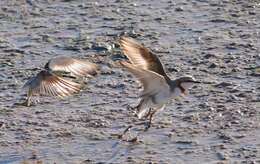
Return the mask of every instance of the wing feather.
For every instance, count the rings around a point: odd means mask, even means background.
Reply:
[[[89,62],[85,60],[78,59],[70,57],[57,57],[50,60],[49,61],[46,65],[45,68],[47,68],[53,71],[61,71],[70,73],[71,76],[76,77],[80,77],[85,76],[89,74],[94,74],[99,68],[96,64]]]
[[[80,89],[81,84],[76,83],[72,81],[70,81],[53,73],[49,73],[48,71],[42,71],[39,73],[34,77],[26,83],[24,87],[27,87],[28,89],[28,95],[41,94],[50,95],[48,96],[62,97],[71,96],[72,94],[77,92],[81,90]]]
[[[143,87],[142,96],[149,95],[153,95],[163,90],[169,90],[169,86],[166,81],[164,76],[161,75],[157,73],[147,70],[141,69],[132,64],[130,64],[122,60],[118,60],[120,64],[128,69],[142,84]]]
[[[129,38],[124,37],[120,37],[119,40],[120,46],[124,54],[125,54],[132,64],[134,64],[136,67],[141,68],[145,70],[149,70],[157,73],[163,76],[167,76],[161,63],[158,57],[148,49],[143,46],[134,40]]]

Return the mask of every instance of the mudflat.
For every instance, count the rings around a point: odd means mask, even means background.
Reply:
[[[260,10],[260,4],[258,0],[243,1],[213,0],[160,0],[139,1],[123,0],[92,0],[88,1],[78,0],[0,0],[0,160],[1,164],[30,162],[39,163],[58,164],[69,163],[73,164],[84,163],[136,163],[203,164],[214,163],[218,164],[233,163],[260,163]],[[130,107],[137,103],[140,87],[131,74],[122,68],[116,61],[125,57],[120,50],[117,39],[120,36],[131,37],[141,42],[157,54],[164,65],[167,73],[173,79],[186,74],[191,74],[203,83],[192,88],[189,94],[172,101],[168,104],[164,111],[157,114],[149,131],[143,132],[142,120],[138,120],[133,114]],[[65,99],[41,96],[39,104],[29,107],[19,106],[14,104],[24,101],[25,93],[21,88],[30,77],[38,73],[49,59],[57,56],[71,56],[88,60],[97,64],[102,68],[97,76],[85,79],[80,79],[85,85],[80,93]],[[125,128],[134,123],[138,124],[126,134],[128,139],[137,138],[132,142],[118,140],[118,136]]]

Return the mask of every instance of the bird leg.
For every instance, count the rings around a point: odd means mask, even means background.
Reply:
[[[123,137],[133,126],[131,125],[129,125],[123,132],[122,134],[118,135],[118,138],[122,140],[124,140]]]
[[[36,97],[35,102],[36,103],[40,103],[40,101],[39,97]]]
[[[129,131],[130,131],[130,129],[134,126],[131,125],[129,126],[125,129],[121,135],[118,135],[118,137],[121,141],[128,142],[133,142],[131,143],[136,142],[138,142],[138,134],[135,136],[130,138],[130,139],[122,137]]]
[[[156,112],[157,111],[152,111],[154,112],[148,112],[150,113],[149,117],[149,121],[147,127],[146,125],[145,131],[147,131],[151,126],[153,117]]]
[[[21,103],[15,103],[15,105],[24,106],[25,106],[29,107],[31,104],[31,98],[29,97],[27,97],[25,101]]]
[[[25,105],[29,107],[29,106],[34,105],[40,103],[40,97],[38,96],[33,97],[33,95],[32,94],[28,94],[25,102],[26,104]]]
[[[147,114],[145,116],[146,119],[150,116],[152,109],[153,108],[149,108],[149,110]]]
[[[24,102],[27,107],[29,107],[31,104],[31,96],[28,96],[25,102]]]

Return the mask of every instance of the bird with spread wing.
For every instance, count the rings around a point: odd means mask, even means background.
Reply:
[[[57,57],[49,60],[44,67],[45,69],[41,71],[35,76],[31,78],[25,83],[24,87],[27,91],[27,98],[23,105],[30,106],[32,102],[32,96],[39,94],[46,95],[58,97],[65,97],[70,96],[80,91],[81,84],[72,81],[69,77],[74,78],[82,77],[88,75],[95,74],[99,67],[95,64],[82,59],[78,59],[71,57],[65,57]]]
[[[170,99],[175,98],[186,92],[190,88],[196,83],[200,83],[191,76],[187,75],[177,79],[173,80],[170,79],[165,72],[163,67],[158,57],[148,49],[143,46],[136,41],[130,38],[124,37],[120,37],[119,42],[120,46],[123,52],[126,56],[129,59],[130,63],[119,59],[119,63],[123,66],[136,77],[139,82],[141,82],[143,89],[141,93],[140,98],[139,104],[135,107],[138,118],[141,118],[145,116],[148,118],[149,116],[149,121],[148,125],[146,129],[150,128],[152,121],[153,116],[156,112],[164,109],[166,104]]]

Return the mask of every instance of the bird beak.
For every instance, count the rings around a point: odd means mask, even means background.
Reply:
[[[194,83],[200,83],[202,82],[196,81],[191,81]]]

